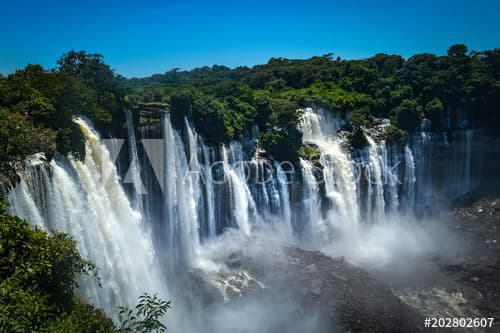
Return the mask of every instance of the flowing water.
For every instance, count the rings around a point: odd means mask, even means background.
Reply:
[[[258,156],[255,132],[246,140],[219,147],[208,146],[187,120],[181,129],[173,128],[168,112],[164,114],[158,129],[139,128],[140,140],[136,140],[132,112],[126,112],[129,158],[129,170],[124,178],[133,184],[134,190],[128,197],[120,184],[120,178],[109,151],[88,122],[79,118],[74,121],[82,128],[86,138],[86,157],[84,161],[58,156],[47,165],[40,156],[33,156],[20,176],[22,180],[8,193],[7,200],[12,204],[9,211],[46,230],[56,229],[68,233],[77,240],[82,255],[94,262],[99,269],[102,289],[89,277],[82,284],[82,292],[96,305],[114,315],[117,306],[134,304],[137,296],[146,291],[168,296],[167,285],[174,285],[177,274],[197,266],[203,256],[205,244],[230,230],[237,229],[247,238],[260,229],[270,230],[284,241],[320,249],[336,242],[337,238],[352,239],[367,225],[375,225],[395,215],[428,215],[436,206],[469,191],[476,183],[473,147],[474,130],[461,130],[450,136],[425,132],[414,134],[402,150],[369,137],[367,148],[351,151],[338,133],[344,122],[329,111],[303,109],[300,125],[304,142],[318,149],[319,161],[300,160],[295,171],[290,171],[290,166]]]

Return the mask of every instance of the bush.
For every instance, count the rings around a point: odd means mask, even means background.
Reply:
[[[58,131],[56,140],[57,144],[57,150],[62,154],[66,155],[71,153],[74,157],[80,160],[84,160],[85,156],[85,143],[86,139],[80,127],[73,122],[69,128],[63,128]]]
[[[408,132],[405,131],[399,128],[392,125],[390,125],[385,129],[383,133],[383,137],[386,142],[390,144],[398,144],[403,146],[406,145],[408,138]]]
[[[161,333],[166,332],[166,326],[160,321],[170,307],[171,302],[160,299],[156,294],[151,296],[146,293],[139,297],[139,301],[134,310],[126,307],[120,307],[119,317],[120,319],[120,327],[116,333],[143,333],[156,332]]]
[[[193,112],[194,118],[194,123],[197,129],[207,140],[209,142],[213,144],[229,143],[233,137],[234,133],[234,129],[230,127],[230,122],[224,111],[225,107],[220,101],[206,97],[196,99]]]
[[[356,109],[350,113],[348,117],[348,121],[353,125],[355,126],[368,128],[372,127],[373,123],[373,115],[372,115],[369,107],[368,106],[364,106],[364,107]]]
[[[261,134],[260,139],[261,144],[264,149],[275,158],[280,161],[288,161],[292,163],[298,163],[299,151],[302,145],[302,133],[295,127],[290,127],[283,130],[272,130]]]
[[[0,171],[7,172],[12,171],[11,164],[14,162],[24,160],[25,157],[36,152],[45,152],[48,158],[52,156],[55,150],[55,132],[49,129],[37,128],[28,117],[17,113],[12,113],[5,109],[0,109]]]
[[[430,121],[431,119],[432,130],[434,131],[438,131],[443,129],[444,108],[442,103],[441,102],[438,98],[434,98],[434,99],[427,103],[425,109],[426,116]]]
[[[317,147],[313,146],[309,144],[303,143],[298,153],[300,158],[307,160],[311,162],[316,166],[320,166],[320,162],[321,154]]]
[[[178,127],[183,124],[184,118],[190,116],[193,110],[194,100],[194,95],[188,90],[184,90],[175,91],[170,97],[169,101],[170,107],[171,119],[174,125]]]
[[[393,110],[392,114],[391,122],[397,127],[410,133],[415,131],[419,129],[424,115],[422,109],[415,100],[406,99],[397,107]]]
[[[31,229],[28,223],[19,218],[5,213],[6,204],[0,201],[0,332],[10,332],[14,333],[35,332],[108,333],[137,333],[164,332],[166,328],[161,321],[171,303],[162,300],[156,296],[142,295],[134,313],[125,308],[120,307],[121,328],[117,329],[110,318],[101,310],[83,302],[81,298],[74,293],[78,286],[77,279],[81,274],[95,273],[94,265],[80,256],[76,248],[76,242],[64,233],[56,232],[50,235],[39,229]]]
[[[76,242],[65,234],[54,232],[51,236],[38,229],[32,230],[26,222],[17,217],[7,214],[5,210],[6,205],[0,202],[0,327],[2,331],[17,332],[30,332],[47,331],[50,326],[58,326],[60,321],[64,321],[67,316],[89,318],[89,314],[97,311],[88,306],[84,306],[78,302],[74,291],[77,286],[77,277],[81,274],[88,274],[93,271],[94,267],[90,262],[82,258],[76,248]],[[105,325],[109,325],[109,319],[103,315],[97,318]],[[85,314],[76,314],[81,310],[85,310]]]

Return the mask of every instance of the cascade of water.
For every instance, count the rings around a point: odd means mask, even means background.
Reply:
[[[252,217],[255,218],[255,203],[247,186],[244,171],[244,165],[240,159],[235,159],[235,149],[237,153],[237,149],[235,145],[231,145],[229,148],[229,155],[226,146],[222,147],[222,158],[224,173],[230,189],[230,209],[233,220],[231,224],[234,224],[247,235],[251,233],[251,227]],[[230,156],[232,161],[240,161],[233,167],[230,163]]]
[[[415,185],[416,181],[415,170],[415,164],[413,154],[410,148],[406,145],[404,149],[404,163],[405,167],[403,185],[403,195],[402,199],[403,201],[402,206],[405,211],[409,213],[413,211],[415,203]]]
[[[300,164],[302,169],[303,189],[303,199],[302,203],[303,211],[303,217],[306,224],[304,227],[305,233],[304,238],[308,243],[313,244],[315,240],[319,240],[321,244],[329,241],[328,236],[328,230],[322,217],[321,211],[318,185],[319,181],[314,174],[314,166],[308,161],[300,159]]]
[[[46,199],[45,192],[46,183],[43,181],[48,177],[46,168],[44,168],[43,155],[38,154],[27,158],[27,166],[20,178],[20,183],[10,190],[7,195],[7,200],[10,204],[8,211],[13,214],[25,219],[31,224],[43,229],[47,229],[44,222],[44,216],[43,212],[46,208],[44,205]]]
[[[211,155],[209,147],[205,144],[201,138],[199,138],[199,142],[202,150],[202,155],[204,163],[201,166],[203,176],[204,174],[205,196],[205,204],[206,210],[205,217],[208,228],[208,237],[212,238],[216,236],[217,228],[216,220],[215,203],[215,196],[213,182],[212,162],[214,159]]]
[[[135,135],[135,131],[133,121],[133,116],[131,110],[126,110],[126,120],[128,139],[129,148],[130,156],[130,164],[128,173],[126,177],[126,181],[130,177],[134,186],[134,194],[135,196],[133,201],[134,207],[137,210],[141,213],[141,216],[144,216],[143,202],[142,195],[145,190],[142,183],[141,178],[141,173],[137,149],[137,144]]]
[[[384,220],[386,212],[394,213],[399,209],[408,213],[422,209],[437,197],[468,190],[472,184],[472,149],[473,131],[466,131],[452,144],[443,142],[446,137],[428,133],[415,133],[404,150],[368,139],[369,146],[360,151],[347,151],[337,133],[343,122],[330,111],[304,109],[300,125],[304,140],[320,152],[319,161],[300,160],[301,172],[289,176],[281,165],[248,149],[249,144],[236,142],[217,148],[207,145],[186,120],[182,129],[174,129],[168,112],[164,114],[160,125],[162,137],[158,166],[146,166],[140,145],[138,153],[131,112],[126,112],[130,158],[130,175],[136,191],[131,205],[119,183],[118,175],[108,152],[93,129],[82,119],[76,120],[85,134],[87,156],[84,162],[58,157],[49,166],[35,158],[22,174],[20,183],[8,193],[12,212],[48,230],[53,228],[67,232],[78,241],[79,251],[99,266],[103,287],[101,291],[91,279],[82,283],[83,291],[96,304],[110,313],[116,313],[116,305],[131,305],[143,291],[166,293],[160,268],[171,274],[196,266],[202,256],[204,242],[216,237],[229,227],[238,228],[244,235],[250,235],[265,223],[284,233],[282,238],[292,241],[300,238],[312,247],[323,248],[335,243],[335,237],[344,234],[343,240],[359,242],[358,231],[362,220],[377,222]],[[443,187],[436,186],[435,172],[438,150],[452,155],[444,162],[450,175],[443,182]],[[152,223],[158,253],[154,252],[150,236],[143,229],[143,222]],[[141,139],[149,138],[148,130],[141,129]],[[158,169],[158,185],[153,177]],[[439,149],[435,148],[437,140],[442,141]],[[163,190],[150,191],[153,185]],[[152,165],[155,157],[147,155]],[[398,167],[400,157],[405,163]],[[141,183],[140,174],[147,175]],[[302,192],[298,182],[302,178]],[[292,180],[296,183],[291,187],[288,183]],[[143,189],[148,195],[141,196]],[[298,188],[297,193],[290,190]]]
[[[331,207],[328,213],[328,224],[340,226],[344,231],[348,232],[357,227],[360,219],[360,211],[358,206],[356,180],[353,164],[349,157],[342,149],[340,141],[336,136],[336,131],[340,126],[340,120],[324,112],[315,112],[309,108],[303,113],[300,125],[304,139],[314,144],[319,148],[320,154],[320,162],[323,168],[323,177],[326,197]]]
[[[365,213],[370,221],[375,222],[382,221],[385,215],[384,185],[385,181],[385,166],[383,162],[383,158],[382,151],[372,138],[366,135],[369,145],[368,149],[367,164],[365,170],[365,175],[362,175],[366,180],[368,184],[368,193],[367,197],[361,199],[367,201],[366,207],[368,207]]]
[[[280,200],[280,218],[284,226],[284,237],[289,240],[293,239],[293,229],[291,219],[291,215],[290,198],[288,188],[288,179],[286,174],[279,163],[275,163],[275,167],[277,175],[276,176],[278,183],[279,192],[278,193]]]
[[[383,141],[382,141],[379,147],[384,164],[385,168],[384,181],[385,179],[384,188],[384,194],[386,206],[386,212],[391,214],[395,214],[400,206],[399,201],[399,197],[398,190],[400,182],[399,176],[399,154],[395,151],[395,147],[389,146]]]
[[[166,212],[165,217],[165,221],[161,221],[165,235],[166,249],[169,254],[169,264],[172,271],[180,269],[183,264],[189,266],[196,257],[199,249],[198,217],[197,200],[199,193],[199,183],[194,181],[188,165],[188,161],[183,146],[182,140],[178,133],[172,128],[169,113],[165,113],[162,120],[162,125],[165,155],[164,153],[163,192],[163,204]]]
[[[40,224],[47,229],[56,229],[70,234],[77,242],[78,248],[82,255],[94,262],[99,270],[102,288],[98,288],[95,280],[87,279],[81,283],[83,292],[96,305],[104,309],[112,316],[116,316],[118,305],[134,305],[137,297],[144,292],[157,292],[165,298],[167,291],[161,277],[151,240],[141,227],[140,215],[133,210],[123,190],[120,185],[116,169],[105,146],[101,143],[98,135],[83,119],[74,120],[81,128],[86,138],[86,154],[85,161],[80,161],[58,157],[47,166],[42,166],[32,162],[21,175],[22,181],[7,195],[10,202],[24,201],[28,203],[36,203],[27,210],[18,205],[11,205],[11,212],[31,222]],[[35,173],[42,186],[30,184]],[[49,204],[37,204],[43,200],[51,200]],[[33,199],[26,199],[26,195]]]

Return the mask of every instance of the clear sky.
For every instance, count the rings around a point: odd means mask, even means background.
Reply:
[[[205,65],[221,64],[231,67],[264,63],[271,57],[307,58],[332,52],[343,58],[363,58],[380,52],[401,54],[406,57],[416,53],[429,52],[443,54],[452,43],[466,43],[470,49],[481,50],[500,47],[500,0],[414,0],[384,1],[348,0],[340,1],[296,0],[280,1],[269,0],[197,1],[139,0],[133,1],[79,0],[0,0],[0,72],[6,74],[29,63],[39,63],[48,68],[54,67],[56,61],[63,53],[73,49],[104,54],[107,63],[120,74],[127,76],[145,76],[175,68],[189,69]]]

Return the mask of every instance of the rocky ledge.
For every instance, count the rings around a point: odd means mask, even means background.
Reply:
[[[135,108],[139,114],[139,126],[150,126],[159,124],[162,116],[165,112],[169,112],[169,108],[168,104],[162,103],[139,103]]]

